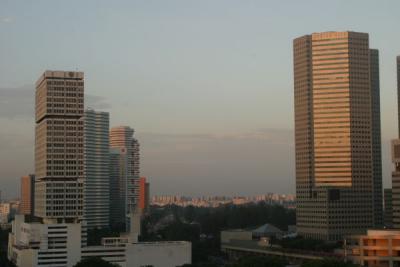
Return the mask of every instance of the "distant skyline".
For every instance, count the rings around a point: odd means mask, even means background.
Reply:
[[[390,185],[392,165],[390,161],[390,140],[397,137],[396,55],[400,55],[400,36],[394,31],[400,22],[400,1],[292,1],[240,0],[164,1],[77,1],[59,2],[47,0],[33,1],[4,0],[0,4],[0,187],[4,197],[18,196],[20,177],[33,172],[34,126],[34,83],[45,70],[77,70],[85,72],[86,106],[109,112],[111,126],[124,125],[132,127],[141,145],[141,175],[149,178],[151,195],[252,195],[270,192],[293,193],[295,189],[294,164],[293,76],[292,43],[294,38],[314,32],[350,30],[369,33],[370,47],[380,51],[381,102],[383,174],[384,188]]]

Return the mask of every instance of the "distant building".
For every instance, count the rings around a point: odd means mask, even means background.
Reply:
[[[101,112],[89,109],[84,112],[84,142],[85,146],[84,153],[85,162],[84,201],[84,219],[86,222],[88,229],[99,228],[105,228],[109,227],[110,221],[110,203],[109,166],[110,162],[109,141],[109,112]]]
[[[33,175],[29,175],[21,177],[20,192],[20,206],[19,213],[21,214],[34,216],[34,198],[35,180],[35,176]]]
[[[9,203],[0,203],[0,224],[7,224],[9,222],[11,215],[11,204]]]
[[[306,237],[332,241],[341,240],[345,235],[366,233],[367,228],[382,227],[383,223],[380,124],[378,51],[369,48],[369,34],[354,32],[321,32],[296,38],[293,43],[294,63],[295,144],[296,158],[296,213],[298,234]]]
[[[146,181],[146,177],[142,177],[140,178],[139,187],[139,208],[145,213],[149,210],[149,206],[150,196],[149,197],[150,191],[150,184]]]
[[[110,147],[113,151],[112,154],[118,153],[122,154],[119,158],[120,166],[111,166],[112,169],[119,169],[119,176],[118,181],[110,181],[114,185],[118,185],[119,203],[123,207],[114,207],[112,202],[110,207],[112,211],[114,208],[123,211],[118,217],[126,217],[127,214],[134,211],[139,202],[139,189],[140,165],[139,142],[133,137],[134,131],[133,129],[127,126],[120,126],[111,128],[110,133]],[[111,164],[114,165],[116,156],[114,154]],[[130,222],[125,222],[128,227]],[[114,193],[117,193],[114,188]]]
[[[393,227],[393,223],[392,219],[393,215],[392,198],[392,189],[387,188],[385,189],[384,190],[384,223],[386,228],[391,228]]]

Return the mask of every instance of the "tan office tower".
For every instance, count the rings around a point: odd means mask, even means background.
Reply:
[[[20,214],[29,215],[34,215],[34,182],[35,176],[33,175],[29,175],[21,177],[20,200],[20,205],[19,212]]]
[[[44,219],[48,222],[63,222],[72,223],[80,220],[82,215],[83,195],[84,159],[83,146],[84,142],[83,138],[84,72],[46,71],[36,83],[36,117],[35,140],[35,173],[36,177],[35,190],[35,215]]]
[[[363,233],[369,228],[382,226],[382,191],[380,138],[379,83],[378,51],[369,49],[368,34],[353,32],[324,32],[300,37],[294,40],[294,79],[296,165],[297,225],[299,234],[306,237],[327,240],[341,240],[344,235]]]
[[[111,174],[110,178],[115,180],[110,182],[110,185],[113,185],[111,189],[111,202],[110,200],[111,207],[112,221],[121,221],[121,218],[134,211],[139,202],[139,179],[140,175],[139,162],[139,143],[134,137],[133,139],[134,130],[127,126],[111,127],[110,134],[110,147],[112,151],[111,160],[110,164],[115,164],[115,162],[119,162],[120,166],[118,172],[115,171],[115,166],[111,166]],[[114,214],[116,209],[122,211],[116,219]],[[113,207],[113,203],[118,203],[124,207]],[[129,222],[126,221],[126,226],[129,227]],[[120,154],[118,157],[115,153]],[[119,173],[117,177],[115,173]],[[115,179],[119,179],[118,183]],[[114,188],[117,184],[118,188]],[[125,169],[122,172],[121,169]]]

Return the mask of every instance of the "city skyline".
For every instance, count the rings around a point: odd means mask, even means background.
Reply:
[[[5,2],[0,27],[1,36],[8,36],[7,40],[1,40],[7,52],[0,64],[0,88],[1,108],[0,153],[2,190],[5,197],[17,196],[20,175],[33,172],[32,116],[34,85],[21,88],[31,83],[45,69],[83,70],[87,78],[88,106],[113,113],[110,125],[130,125],[135,129],[142,146],[143,172],[149,179],[156,194],[180,193],[194,195],[199,191],[232,195],[242,192],[249,194],[271,191],[294,193],[294,165],[291,52],[291,41],[294,37],[311,32],[331,30],[352,30],[370,33],[371,47],[381,50],[382,131],[384,188],[390,185],[392,165],[390,161],[390,140],[397,135],[395,58],[400,52],[400,39],[389,30],[398,22],[394,6],[399,6],[397,2],[387,6],[363,0],[363,12],[356,12],[360,2],[347,3],[339,1],[332,5],[334,11],[321,14],[316,10],[323,10],[320,3],[300,4],[287,2],[269,5],[257,1],[245,8],[239,2],[197,5],[190,6],[174,1],[157,7],[150,4],[125,3],[116,9],[139,10],[131,15],[121,11],[118,17],[108,10],[105,2],[94,8],[89,25],[78,24],[89,7],[83,4],[81,11],[68,15],[72,8],[65,5],[62,19],[71,18],[68,23],[62,23],[50,14],[55,24],[63,29],[65,43],[60,48],[77,50],[77,56],[67,58],[46,46],[39,47],[34,44],[26,50],[26,37],[39,38],[28,34],[20,27],[26,27],[33,18],[24,14],[43,8],[43,4],[21,6],[17,3]],[[49,30],[55,29],[39,18],[32,26]],[[104,40],[105,32],[115,37],[120,49],[116,45]],[[124,35],[118,28],[122,23],[134,27]],[[85,44],[74,44],[75,37],[81,37]],[[55,47],[60,42],[44,38]],[[316,14],[312,19],[306,19],[306,14]],[[283,19],[274,14],[288,14]],[[81,57],[91,49],[88,58]],[[146,20],[140,12],[150,16]],[[39,61],[35,54],[42,54]],[[224,186],[229,180],[231,187]],[[120,96],[127,93],[130,98]],[[21,164],[14,165],[19,159]],[[341,20],[336,20],[339,13]]]

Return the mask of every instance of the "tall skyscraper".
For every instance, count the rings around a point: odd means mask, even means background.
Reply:
[[[300,37],[294,40],[294,81],[295,115],[296,168],[297,222],[298,232],[305,237],[327,240],[341,240],[343,235],[363,233],[369,228],[382,226],[382,192],[380,136],[379,81],[378,50],[370,50],[368,34],[353,32],[324,32]]]
[[[400,139],[392,140],[392,161],[395,167],[392,173],[392,214],[393,228],[400,229]],[[398,124],[399,134],[398,138],[400,138],[400,56],[398,56],[396,61],[397,69],[397,79],[398,109]]]
[[[46,220],[56,222],[72,222],[80,220],[82,216],[83,199],[84,157],[83,148],[84,144],[83,135],[84,87],[84,72],[46,71],[36,83],[36,118],[35,141],[35,173],[36,177],[35,190],[35,215]]]
[[[111,128],[110,135],[111,161],[111,173],[110,177],[111,193],[111,213],[119,212],[119,215],[114,214],[112,217],[117,219],[114,221],[121,222],[120,218],[124,218],[125,224],[128,228],[129,224],[127,214],[133,212],[137,206],[139,201],[139,177],[140,173],[139,164],[139,142],[133,137],[134,131],[132,128],[125,126],[120,126]],[[118,202],[119,207],[116,206]]]
[[[84,218],[88,229],[101,228],[109,228],[109,223],[110,211],[109,207],[110,203],[109,168],[109,112],[100,112],[89,109],[84,112],[84,142],[85,146],[84,153],[85,164],[84,197]]]
[[[34,187],[35,186],[34,182],[35,176],[33,175],[29,175],[21,177],[20,200],[20,206],[19,213],[21,214],[34,216]]]
[[[399,138],[400,136],[400,56],[397,56],[396,60],[397,72],[397,87],[398,105],[398,126]]]

